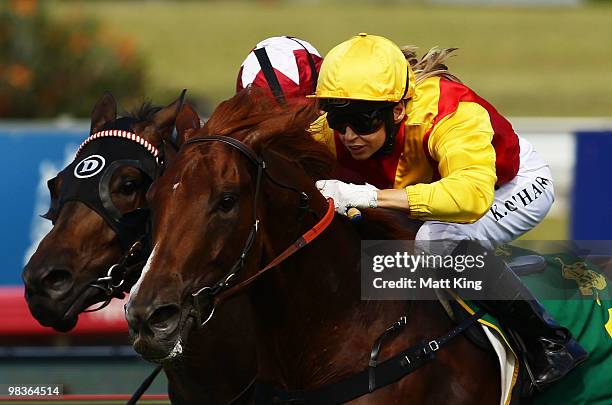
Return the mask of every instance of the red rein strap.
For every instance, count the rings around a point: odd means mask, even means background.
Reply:
[[[297,240],[263,269],[259,271],[256,275],[266,271],[271,268],[276,266],[315,239],[326,229],[333,220],[335,211],[334,208],[334,202],[332,198],[328,198],[328,208],[326,213],[321,220]]]
[[[299,238],[265,267],[247,279],[220,293],[214,297],[214,301],[215,305],[251,284],[253,282],[263,274],[272,268],[277,266],[298,251],[318,237],[331,223],[334,217],[335,211],[334,206],[334,202],[332,198],[328,198],[328,207],[327,211],[321,220]]]

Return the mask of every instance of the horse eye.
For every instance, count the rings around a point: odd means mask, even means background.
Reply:
[[[137,181],[127,180],[121,185],[119,189],[119,193],[120,193],[127,196],[134,194],[140,185]]]
[[[235,205],[237,201],[237,197],[234,195],[230,194],[226,194],[222,196],[222,197],[219,204],[219,209],[223,211],[224,212],[228,212],[232,210],[232,209]]]

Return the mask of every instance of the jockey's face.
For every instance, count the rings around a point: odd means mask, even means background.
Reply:
[[[352,158],[356,160],[365,160],[369,158],[380,149],[382,148],[385,143],[386,137],[386,132],[384,124],[376,131],[366,135],[359,135],[349,126],[347,125],[344,133],[339,132],[338,134],[342,142],[351,154]],[[399,103],[393,108],[394,121],[396,124],[403,120],[405,116],[405,108],[404,103]]]
[[[385,127],[383,126],[376,131],[367,135],[358,135],[348,126],[344,134],[339,134],[341,141],[351,154],[354,160],[363,160],[367,159],[371,156],[383,146],[386,138]]]

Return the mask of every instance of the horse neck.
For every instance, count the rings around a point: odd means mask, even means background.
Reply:
[[[308,388],[335,381],[341,376],[352,374],[362,370],[366,366],[372,343],[390,325],[406,314],[409,304],[405,302],[381,302],[362,301],[360,295],[360,237],[352,225],[343,218],[336,217],[328,228],[308,246],[258,281],[249,291],[254,308],[255,326],[257,332],[259,373],[260,378],[283,386]],[[275,239],[275,235],[282,234],[297,221],[290,216],[296,210],[278,206],[270,206],[267,213],[276,219],[266,230],[268,240],[262,264],[266,264],[293,241]],[[399,349],[403,349],[418,341],[420,331],[433,332],[419,327],[420,319],[413,324],[414,331],[398,339]],[[418,303],[420,315],[440,314],[436,303]],[[296,233],[296,238],[313,224],[308,224]],[[443,330],[444,326],[436,326],[434,321],[437,331]]]

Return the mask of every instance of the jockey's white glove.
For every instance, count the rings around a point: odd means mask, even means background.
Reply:
[[[335,211],[343,215],[347,215],[347,210],[352,207],[359,208],[377,208],[377,188],[370,184],[360,185],[349,183],[345,183],[338,180],[319,180],[315,184],[322,194],[327,198],[331,197],[334,201],[335,207]]]

